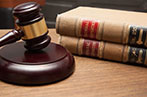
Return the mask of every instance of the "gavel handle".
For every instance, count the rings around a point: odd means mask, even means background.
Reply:
[[[17,30],[13,29],[15,30],[10,31],[6,34],[0,38],[0,47],[10,43],[16,42],[16,41],[20,40],[23,35],[24,35],[22,31],[21,30]]]

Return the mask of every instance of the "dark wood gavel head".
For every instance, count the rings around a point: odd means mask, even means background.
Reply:
[[[40,5],[34,2],[27,2],[29,3],[24,3],[17,6],[13,9],[13,14],[15,18],[16,16],[16,21],[15,21],[19,28],[19,31],[22,31],[20,32],[24,34],[19,34],[23,36],[20,38],[26,42],[25,47],[26,48],[29,50],[39,50],[44,48],[49,44],[51,39],[50,38],[47,34],[48,34],[48,32],[47,25],[46,25],[44,17],[42,13],[40,13],[41,9],[40,10]]]
[[[15,84],[30,85],[39,85],[43,84],[56,82],[62,80],[66,78],[73,73],[75,67],[75,63],[74,58],[69,51],[60,45],[59,45],[55,43],[50,43],[50,37],[46,34],[48,34],[48,30],[42,13],[40,13],[40,5],[34,2],[27,2],[29,3],[24,3],[19,5],[14,8],[13,13],[16,19],[16,24],[18,25],[18,29],[15,29],[7,33],[7,34],[0,38],[0,46],[6,45],[6,44],[14,42],[21,39],[24,40],[25,44],[25,48],[23,47],[24,43],[23,42],[19,42],[12,44],[6,46],[0,49],[0,80],[13,83]],[[28,50],[24,49],[27,48]]]

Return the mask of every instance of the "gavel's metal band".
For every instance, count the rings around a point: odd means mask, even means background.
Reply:
[[[40,36],[46,33],[48,29],[47,30],[47,26],[45,22],[45,19],[44,18],[39,21],[35,23],[28,25],[19,27],[23,30],[24,34],[24,37],[21,38],[24,40],[26,40],[35,38]]]

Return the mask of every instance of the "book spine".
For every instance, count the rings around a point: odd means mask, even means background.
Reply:
[[[117,43],[124,44],[132,45],[134,46],[147,47],[147,27],[140,26],[136,26],[123,23],[111,22],[96,20],[89,19],[76,17],[72,16],[70,16],[58,15],[56,21],[56,25],[57,33],[64,35],[78,37],[90,39],[96,40],[100,40],[104,41]]]
[[[117,44],[113,43],[104,42],[100,41],[91,40],[80,38],[71,37],[65,36],[61,36],[60,39],[60,44],[64,46],[66,48],[72,53],[74,54],[83,55],[91,57],[96,57],[102,59],[112,60],[114,61],[125,62],[134,63],[143,64],[147,66],[147,50],[142,48],[137,48],[126,45]]]

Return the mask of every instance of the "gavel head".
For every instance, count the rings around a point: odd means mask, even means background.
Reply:
[[[16,16],[16,21],[15,21],[21,31],[23,31],[23,35],[22,40],[23,40],[27,43],[25,43],[25,48],[27,48],[29,50],[39,50],[44,48],[49,44],[51,39],[50,38],[47,34],[48,34],[48,32],[47,25],[46,25],[44,17],[42,13],[40,13],[41,9],[40,10],[40,5],[34,2],[27,2],[29,3],[24,3],[17,6],[13,9],[13,14],[15,18]]]

